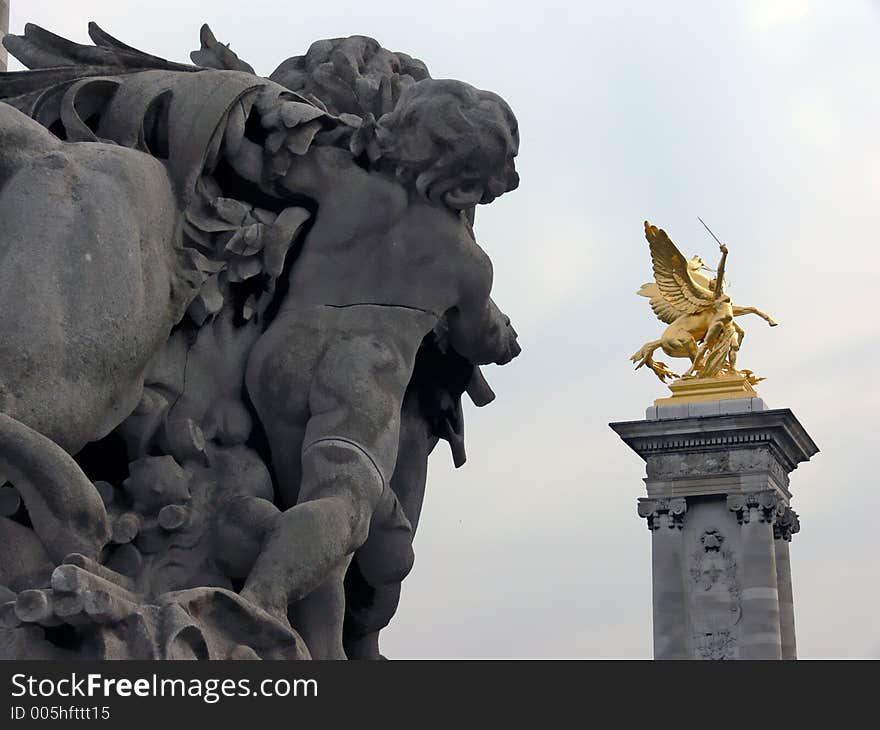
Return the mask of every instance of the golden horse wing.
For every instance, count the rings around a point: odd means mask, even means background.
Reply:
[[[694,314],[712,306],[714,299],[713,293],[693,280],[688,269],[687,261],[664,231],[645,221],[645,234],[650,246],[655,277],[659,291],[669,304],[683,313]]]
[[[649,303],[653,311],[659,320],[670,325],[680,317],[688,313],[677,308],[668,301],[663,295],[658,285],[654,281],[643,285],[636,294],[649,298]]]

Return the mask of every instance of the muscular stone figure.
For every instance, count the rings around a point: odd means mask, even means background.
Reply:
[[[378,656],[378,633],[396,609],[400,582],[412,566],[412,540],[424,492],[427,457],[439,437],[450,441],[457,464],[462,458],[460,396],[478,363],[505,363],[520,352],[508,320],[491,301],[492,266],[473,236],[473,209],[516,187],[517,122],[502,99],[459,82],[430,80],[424,64],[363,37],[320,41],[275,72],[285,86],[260,78],[204,27],[193,67],[138,51],[90,23],[91,46],[81,46],[28,23],[22,36],[6,36],[3,43],[31,70],[0,75],[0,305],[0,482],[5,516],[0,517],[0,657],[32,657],[50,652],[90,658],[302,658],[310,655],[295,629],[300,629],[317,658],[352,656]],[[343,578],[354,554],[365,591],[353,590],[347,607]],[[418,350],[439,336],[442,360],[421,368]],[[354,629],[342,633],[346,609]]]
[[[373,513],[386,495],[397,460],[402,404],[419,345],[442,317],[448,324],[449,345],[473,363],[506,363],[519,352],[514,331],[489,297],[493,275],[489,259],[476,242],[465,211],[477,203],[486,203],[518,185],[513,163],[518,147],[517,122],[501,98],[459,82],[424,80],[405,90],[395,111],[380,118],[364,148],[370,163],[359,165],[348,150],[316,146],[296,162],[282,182],[291,192],[322,201],[315,223],[291,272],[287,300],[251,354],[246,379],[247,389],[266,432],[285,513],[273,529],[241,594],[280,616],[297,600],[297,625],[315,658],[342,657],[343,577],[353,552],[366,541]]]

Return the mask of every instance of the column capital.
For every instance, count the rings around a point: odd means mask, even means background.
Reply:
[[[786,507],[785,503],[778,493],[771,490],[750,493],[729,495],[727,499],[728,508],[736,514],[737,521],[741,524],[749,523],[753,517],[757,517],[758,521],[766,523],[774,523],[777,517]]]
[[[664,526],[670,529],[682,529],[684,517],[687,510],[687,503],[684,497],[675,497],[677,498],[640,499],[637,507],[639,516],[646,518],[649,530],[655,531]]]
[[[785,506],[782,511],[778,514],[774,523],[774,538],[790,542],[793,535],[800,531],[800,524],[798,514],[788,506]]]

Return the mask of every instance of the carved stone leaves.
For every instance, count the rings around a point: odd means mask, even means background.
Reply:
[[[670,529],[682,529],[685,513],[687,509],[687,504],[684,498],[647,499],[640,500],[638,504],[638,515],[647,519],[649,530],[654,531],[664,526]]]

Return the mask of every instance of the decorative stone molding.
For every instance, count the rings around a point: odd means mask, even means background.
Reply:
[[[694,416],[665,420],[649,420],[611,423],[610,425],[626,443],[644,459],[667,453],[715,452],[734,449],[768,449],[786,475],[818,452],[818,448],[789,408],[756,412],[710,416]]]
[[[786,505],[777,516],[774,525],[774,538],[784,540],[790,542],[793,535],[800,531],[799,517],[797,513]]]
[[[646,518],[649,530],[654,531],[663,526],[673,529],[682,529],[684,518],[687,508],[687,504],[685,498],[671,498],[669,499],[641,499],[638,504],[638,512],[639,516]]]
[[[773,523],[778,515],[787,507],[776,492],[769,490],[765,491],[747,494],[740,494],[728,496],[727,501],[728,508],[735,513],[739,524],[749,523],[754,512],[756,514],[760,522]]]

